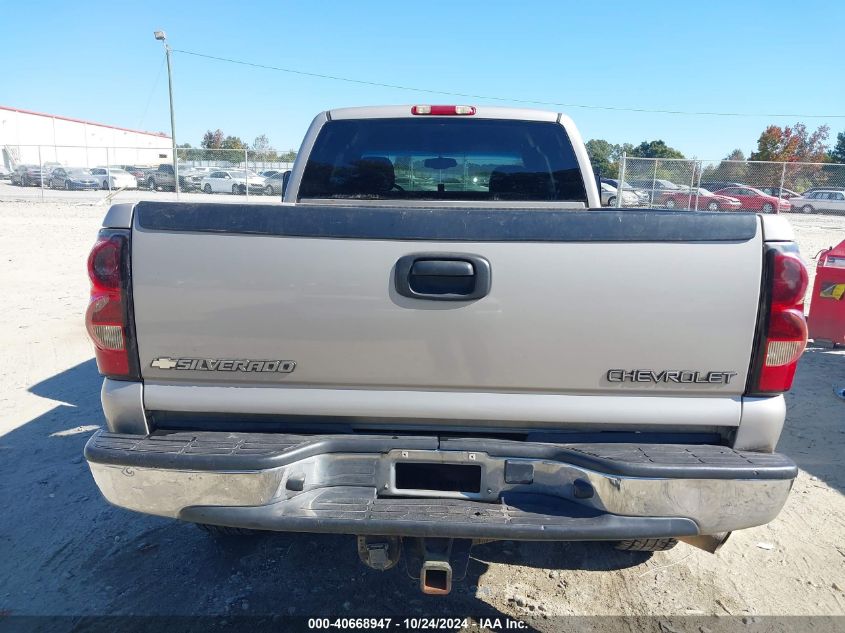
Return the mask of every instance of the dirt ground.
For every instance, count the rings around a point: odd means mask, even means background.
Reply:
[[[783,513],[769,525],[736,533],[717,556],[684,545],[653,556],[615,551],[603,543],[542,544],[501,542],[475,548],[466,579],[446,599],[423,596],[401,568],[380,574],[359,565],[352,537],[282,534],[228,541],[216,540],[188,524],[139,515],[107,505],[99,494],[82,457],[82,447],[92,431],[104,424],[99,402],[99,380],[82,322],[88,288],[84,262],[106,207],[77,203],[0,202],[0,510],[0,630],[4,615],[307,615],[373,616],[440,615],[459,617],[530,616],[534,630],[555,630],[562,625],[556,615],[694,616],[845,615],[845,403],[835,397],[834,387],[845,387],[845,351],[810,346],[800,364],[795,388],[788,396],[788,422],[778,449],[797,461],[802,470]],[[805,260],[845,237],[845,217],[791,216]]]

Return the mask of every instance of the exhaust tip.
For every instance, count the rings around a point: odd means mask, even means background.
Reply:
[[[446,595],[451,592],[452,582],[452,569],[450,563],[443,561],[425,561],[422,567],[420,575],[420,585],[423,593],[429,595]]]

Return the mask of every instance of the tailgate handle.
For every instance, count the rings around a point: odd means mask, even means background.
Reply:
[[[491,278],[489,261],[477,255],[458,253],[417,253],[404,256],[397,261],[395,268],[395,286],[398,294],[415,299],[450,301],[467,301],[482,298],[490,292]]]
[[[472,265],[469,261],[461,260],[417,260],[413,265],[411,271],[411,275],[420,276],[444,276],[451,277],[468,276],[470,277],[474,275],[474,269]]]

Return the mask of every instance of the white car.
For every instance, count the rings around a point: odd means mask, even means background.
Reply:
[[[616,206],[617,198],[617,188],[603,182],[601,184],[601,195],[602,205],[611,207]],[[640,202],[639,198],[633,191],[623,190],[622,199],[622,206],[629,207],[634,206],[638,206]]]
[[[221,193],[242,194],[246,193],[248,187],[250,193],[261,194],[264,192],[265,184],[265,179],[254,172],[246,172],[243,170],[218,170],[201,179],[201,189],[206,193]]]
[[[198,176],[201,178],[207,176],[211,173],[217,169],[209,167],[186,167],[184,168],[180,166],[180,173],[187,173]]]
[[[811,213],[823,212],[827,211],[840,213],[845,212],[845,192],[838,190],[819,190],[789,199],[792,212]]]
[[[103,167],[91,168],[91,174],[95,176],[101,183],[102,189],[136,189],[139,185],[136,177],[123,169],[114,167],[109,168]]]

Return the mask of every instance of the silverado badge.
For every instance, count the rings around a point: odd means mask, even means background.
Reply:
[[[257,360],[241,359],[233,360],[229,359],[181,358],[160,357],[153,360],[149,366],[158,369],[169,370],[241,372],[282,373],[290,373],[294,371],[297,362],[290,360]]]

